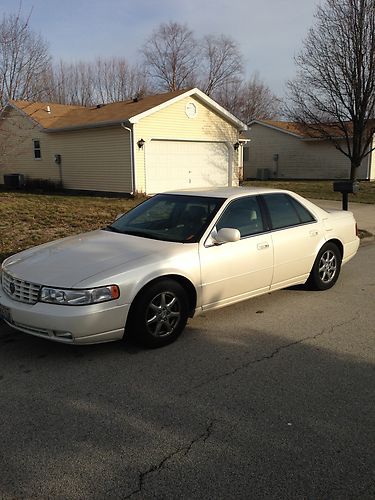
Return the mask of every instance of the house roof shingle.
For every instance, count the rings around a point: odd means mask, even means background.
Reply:
[[[279,129],[284,132],[290,133],[300,137],[302,140],[321,139],[325,139],[329,135],[339,139],[344,137],[343,130],[335,123],[328,123],[324,125],[323,131],[305,126],[305,125],[295,122],[268,120],[254,120],[250,125],[253,123],[264,125]],[[352,123],[347,121],[347,129],[350,136],[352,132]],[[375,126],[375,120],[369,120],[368,124],[371,128]],[[325,130],[327,134],[322,133]]]
[[[299,136],[304,139],[323,139],[325,136],[321,131],[313,128],[310,128],[302,124],[295,122],[278,121],[270,120],[263,120],[264,123],[282,130]],[[343,135],[342,131],[336,124],[332,123],[333,124],[326,124],[324,127],[329,134],[334,134],[335,137],[339,137]]]
[[[19,110],[25,115],[47,131],[58,131],[94,127],[99,127],[127,122],[135,123],[139,119],[176,100],[191,96],[197,97],[240,129],[247,129],[246,125],[198,89],[181,90],[124,101],[89,107],[57,104],[44,102],[10,101],[8,105]]]
[[[135,100],[124,101],[89,107],[83,106],[66,105],[43,102],[15,101],[9,101],[10,105],[19,109],[30,118],[47,130],[77,128],[96,125],[100,126],[110,123],[118,123],[125,122],[133,117],[150,110],[182,94],[187,92],[186,89],[167,93],[149,96]]]

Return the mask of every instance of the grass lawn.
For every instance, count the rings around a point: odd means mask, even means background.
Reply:
[[[89,196],[30,194],[17,192],[0,191],[0,262],[9,255],[32,246],[70,235],[103,227],[112,221],[120,213],[125,212],[143,200],[143,198],[128,199],[124,198],[109,198]]]
[[[241,185],[248,186],[261,186],[291,190],[307,198],[323,199],[330,200],[336,200],[341,201],[342,197],[341,193],[333,192],[333,181],[275,181],[271,180],[267,181],[262,181],[252,180],[250,181],[244,181]],[[364,181],[360,183],[359,192],[355,194],[349,194],[349,202],[370,203],[375,203],[375,182],[370,182]]]
[[[0,190],[0,262],[5,258],[10,255],[32,246],[70,235],[103,227],[112,221],[118,213],[122,213],[141,202],[144,198],[131,199],[111,197],[35,194]],[[324,181],[293,182],[279,181],[247,181],[243,185],[254,186],[267,186],[293,190],[308,198],[329,199],[341,200],[341,193],[332,193],[332,182]],[[375,183],[363,182],[358,195],[349,195],[349,201],[375,203]]]

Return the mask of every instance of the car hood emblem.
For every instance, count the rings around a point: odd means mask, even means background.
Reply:
[[[11,294],[14,294],[15,292],[15,286],[13,282],[11,282],[9,286]]]

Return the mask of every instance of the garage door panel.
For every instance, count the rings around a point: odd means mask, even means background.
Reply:
[[[229,160],[228,149],[225,143],[174,141],[151,141],[147,150],[146,163],[146,189],[148,193],[154,193],[159,191],[203,187],[228,186],[228,168]]]

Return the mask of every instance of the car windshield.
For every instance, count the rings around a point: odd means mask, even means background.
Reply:
[[[147,200],[122,216],[105,229],[111,231],[148,238],[185,243],[192,243],[198,241],[225,200],[220,198],[186,195],[160,194]]]

